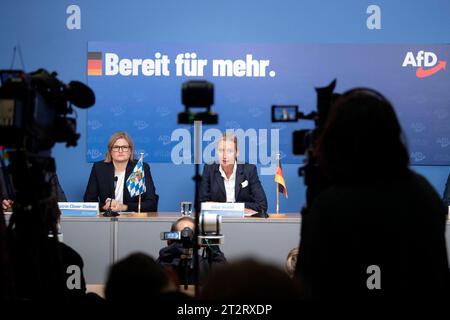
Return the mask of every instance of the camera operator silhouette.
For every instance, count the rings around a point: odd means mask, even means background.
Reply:
[[[408,298],[419,299],[432,296],[442,296],[448,292],[449,274],[445,235],[447,209],[437,193],[425,178],[409,169],[409,155],[403,139],[402,130],[392,105],[383,95],[371,89],[357,88],[345,93],[337,100],[318,142],[316,150],[320,167],[330,182],[330,187],[319,194],[312,203],[310,212],[303,217],[299,255],[296,273],[300,280],[304,296],[308,298],[358,299],[363,298]],[[379,274],[369,274],[370,267],[378,267]]]
[[[194,245],[193,240],[193,234],[195,230],[195,223],[194,219],[188,216],[183,216],[173,223],[171,228],[171,232],[179,231],[183,234],[180,240],[168,240],[167,243],[169,245],[161,249],[157,261],[160,265],[175,272],[177,276],[177,282],[179,285],[186,284],[194,284],[194,275],[192,249]],[[209,272],[210,266],[212,267],[218,264],[226,264],[226,259],[218,245],[210,245],[208,250],[204,250],[201,256],[199,254],[199,278],[200,284]]]

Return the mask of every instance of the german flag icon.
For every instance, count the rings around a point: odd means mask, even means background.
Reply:
[[[102,52],[88,52],[88,61],[87,65],[88,69],[88,76],[101,76],[102,74]]]

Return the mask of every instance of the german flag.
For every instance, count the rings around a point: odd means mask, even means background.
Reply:
[[[275,181],[278,185],[278,191],[284,194],[287,199],[288,197],[288,195],[286,186],[281,165],[280,161],[279,163],[278,161],[278,165],[276,169],[275,176]]]
[[[88,61],[87,65],[88,71],[88,76],[101,76],[102,74],[102,52],[88,52]]]

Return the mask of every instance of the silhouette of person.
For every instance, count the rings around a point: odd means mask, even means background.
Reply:
[[[304,296],[308,298],[382,298],[412,297],[417,298],[443,294],[448,289],[449,273],[445,238],[446,216],[447,209],[443,205],[441,198],[425,178],[410,170],[408,152],[402,138],[402,130],[391,103],[381,94],[371,89],[357,88],[347,92],[336,101],[324,130],[319,139],[316,151],[320,167],[331,182],[331,187],[321,192],[313,202],[309,213],[303,216],[299,256],[296,273],[301,283]],[[379,270],[378,275],[370,270]]]

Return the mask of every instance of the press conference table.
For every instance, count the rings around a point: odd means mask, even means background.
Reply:
[[[141,213],[123,214],[118,217],[76,217],[62,216],[61,221],[64,242],[79,252],[85,262],[84,271],[87,283],[104,283],[106,278],[109,265],[133,252],[139,251],[147,253],[156,259],[160,249],[166,245],[165,241],[160,240],[160,232],[169,231],[172,224],[181,214],[173,212],[151,213]],[[300,214],[271,215],[267,218],[254,218],[250,217],[240,218],[223,217],[222,232],[224,236],[224,243],[221,248],[228,260],[242,257],[253,257],[279,266],[283,269],[288,252],[299,244],[300,236]]]

